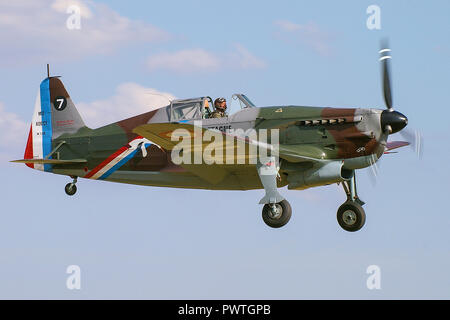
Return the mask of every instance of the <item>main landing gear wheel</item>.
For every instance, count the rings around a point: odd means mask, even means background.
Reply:
[[[282,202],[271,204],[265,204],[262,211],[262,217],[265,223],[269,226],[273,228],[279,228],[287,224],[291,218],[292,210],[290,205],[287,200],[280,201]]]
[[[77,184],[77,177],[73,177],[73,182],[71,183],[66,184],[65,189],[65,193],[70,196],[73,196],[77,191],[76,182]]]
[[[350,232],[354,232],[360,230],[364,226],[366,217],[365,212],[361,205],[355,202],[347,201],[338,208],[337,215],[337,219],[340,226],[345,230]]]
[[[338,208],[337,215],[337,219],[340,226],[345,230],[349,232],[354,232],[360,230],[364,226],[366,218],[365,212],[363,208],[364,202],[358,197],[356,185],[356,175],[354,171],[351,178],[351,179],[342,183],[342,185],[347,196],[347,201]]]

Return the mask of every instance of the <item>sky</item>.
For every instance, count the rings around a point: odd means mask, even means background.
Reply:
[[[450,219],[447,205],[450,155],[447,141],[449,137],[450,65],[450,3],[446,1],[270,1],[150,1],[0,0],[0,69],[0,160],[2,209],[0,215],[0,299],[450,299]],[[344,232],[336,222],[336,210],[346,200],[342,188],[332,185],[300,191],[279,190],[291,203],[293,213],[290,221],[284,228],[272,229],[263,224],[259,202],[265,191],[207,191],[137,186],[79,179],[77,195],[69,197],[63,192],[69,177],[43,173],[7,161],[22,158],[39,83],[46,77],[46,63],[50,64],[50,74],[60,76],[87,125],[94,128],[166,105],[167,99],[205,96],[230,98],[233,93],[244,93],[258,106],[295,105],[384,108],[378,59],[379,41],[387,36],[392,50],[392,79],[394,108],[409,117],[409,128],[421,131],[425,150],[421,159],[409,147],[385,156],[379,162],[376,184],[370,177],[370,168],[357,171],[359,196],[365,201],[366,225],[356,233]],[[370,15],[366,11],[371,4],[380,7],[381,29],[368,30],[366,22]],[[72,290],[67,288],[67,268],[72,265],[79,266],[81,288]],[[379,266],[381,288],[369,290],[367,267]],[[80,29],[68,28],[69,6],[81,8]],[[402,139],[396,133],[390,140]]]

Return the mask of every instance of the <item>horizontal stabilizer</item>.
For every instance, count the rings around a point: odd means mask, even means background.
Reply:
[[[410,143],[405,141],[390,141],[392,142],[387,142],[386,147],[386,151],[388,151],[402,147],[410,145]]]
[[[36,164],[70,164],[85,163],[88,161],[85,159],[74,159],[68,160],[48,159],[22,159],[20,160],[14,160],[9,162],[12,162],[17,163]]]

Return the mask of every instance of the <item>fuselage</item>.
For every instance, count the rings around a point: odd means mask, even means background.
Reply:
[[[183,166],[175,165],[172,161],[170,152],[133,133],[133,129],[143,124],[171,122],[168,106],[96,129],[84,127],[72,134],[63,134],[52,141],[53,148],[64,142],[57,152],[60,159],[76,159],[83,158],[88,161],[82,164],[60,165],[52,165],[51,173],[117,182],[141,185],[186,188],[242,190],[263,188],[254,165],[223,165],[230,173],[219,183],[211,183],[187,170]],[[293,106],[274,106],[245,108],[227,117],[206,119],[198,118],[181,120],[184,124],[200,120],[203,127],[223,131],[231,129],[270,129],[279,128],[279,143],[285,147],[299,148],[313,158],[342,161],[350,170],[369,166],[374,156],[378,159],[384,152],[385,137],[380,127],[381,110],[374,109],[332,108]],[[278,183],[280,187],[289,184],[285,175],[281,174]],[[280,174],[284,172],[285,166],[282,160]]]

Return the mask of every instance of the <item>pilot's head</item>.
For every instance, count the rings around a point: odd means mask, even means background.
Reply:
[[[215,108],[220,111],[225,112],[227,108],[227,106],[226,99],[222,97],[221,98],[217,98],[214,103]]]

